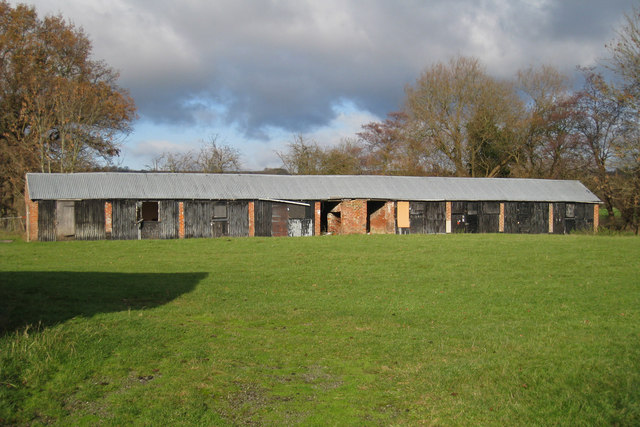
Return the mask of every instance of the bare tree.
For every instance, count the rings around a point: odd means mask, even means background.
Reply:
[[[289,173],[299,175],[315,175],[322,174],[322,167],[324,154],[322,149],[319,146],[316,141],[309,139],[301,134],[293,135],[293,140],[287,146],[287,151],[275,151],[282,162],[283,166]]]
[[[175,172],[189,172],[222,173],[240,170],[241,164],[239,151],[233,147],[217,143],[218,137],[214,135],[209,137],[208,141],[203,141],[200,148],[197,152],[192,150],[181,152],[164,152],[153,158],[151,165],[147,165],[148,169],[156,171]]]
[[[240,154],[238,150],[228,145],[222,145],[218,144],[218,135],[213,135],[203,144],[197,157],[197,164],[200,171],[207,173],[221,173],[239,170],[241,165],[240,160]]]
[[[406,136],[409,140],[420,142],[431,162],[457,176],[476,176],[488,173],[495,173],[492,167],[490,171],[478,164],[480,151],[487,149],[487,144],[494,144],[494,149],[503,151],[505,155],[509,154],[495,140],[485,138],[482,144],[477,144],[469,138],[469,126],[474,121],[477,130],[481,126],[491,126],[497,129],[508,129],[513,128],[522,106],[511,83],[490,78],[476,58],[456,57],[446,64],[438,63],[424,72],[413,86],[407,87],[405,107],[409,132]]]

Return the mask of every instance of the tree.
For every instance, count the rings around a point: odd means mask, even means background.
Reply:
[[[528,106],[521,128],[521,144],[513,170],[514,175],[524,177],[564,179],[574,177],[581,166],[579,145],[574,135],[573,121],[576,101],[570,88],[569,79],[554,68],[546,65],[539,68],[529,68],[518,72],[518,90]]]
[[[204,142],[197,157],[197,161],[200,171],[207,173],[221,173],[231,171],[236,171],[240,169],[240,155],[238,150],[228,145],[219,145],[217,141],[218,136],[211,136],[208,141]]]
[[[611,218],[613,218],[615,193],[614,182],[615,175],[611,173],[615,162],[616,147],[623,143],[627,133],[625,123],[629,112],[623,96],[608,85],[601,74],[597,73],[592,69],[582,69],[585,81],[583,89],[578,93],[575,117],[575,129],[587,162],[587,169],[588,173],[585,178],[602,199]]]
[[[622,218],[626,225],[634,229],[637,235],[640,225],[640,128],[639,124],[640,110],[640,11],[634,7],[631,13],[625,16],[625,22],[619,30],[617,39],[609,45],[612,56],[612,69],[622,81],[618,86],[609,85],[608,90],[616,91],[619,98],[623,100],[630,112],[624,123],[625,135],[612,142],[616,171],[615,177],[617,182],[615,193],[615,205],[620,210]]]
[[[209,137],[208,141],[202,141],[201,146],[198,151],[172,152],[164,152],[154,158],[152,164],[148,168],[154,171],[175,172],[188,172],[221,173],[235,171],[239,170],[241,165],[239,151],[229,145],[219,144],[217,135]]]
[[[276,151],[276,153],[281,160],[284,168],[291,174],[300,175],[315,175],[322,174],[324,152],[319,146],[316,141],[310,140],[301,134],[296,134],[287,146],[287,151],[282,152]]]
[[[510,153],[517,150],[505,150],[501,142],[492,138],[480,138],[482,143],[469,137],[469,126],[473,126],[476,137],[481,134],[480,127],[498,129],[508,131],[516,126],[517,117],[522,109],[522,104],[515,92],[511,83],[497,80],[489,76],[476,58],[456,57],[447,64],[439,63],[424,71],[413,86],[406,87],[405,112],[408,118],[408,140],[418,141],[424,150],[429,163],[454,175],[461,176],[478,176],[495,173],[501,168],[496,165],[489,170],[479,163],[485,160],[480,153],[492,145],[495,152],[500,152],[500,163],[506,163]]]
[[[117,85],[118,74],[104,63],[91,59],[91,44],[84,32],[58,16],[38,17],[34,8],[26,5],[11,6],[5,1],[0,1],[0,174],[3,182],[0,215],[18,211],[24,186],[24,174],[29,171],[52,172],[70,172],[89,169],[118,156],[120,139],[128,134],[135,116],[135,105],[128,93]]]

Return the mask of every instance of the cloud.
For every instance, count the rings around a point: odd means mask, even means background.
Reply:
[[[491,73],[501,77],[512,77],[518,69],[547,62],[569,73],[578,65],[589,65],[605,54],[603,45],[611,39],[623,13],[632,9],[633,0],[498,0],[422,1],[292,0],[270,1],[227,0],[178,2],[171,0],[113,0],[109,2],[82,0],[34,0],[35,7],[44,12],[61,13],[84,27],[94,44],[95,55],[121,71],[121,84],[132,92],[143,120],[156,123],[187,126],[233,126],[250,139],[269,138],[269,130],[277,128],[289,133],[310,132],[331,124],[341,114],[333,107],[342,100],[348,100],[355,108],[381,117],[401,106],[404,86],[413,83],[423,68],[459,54],[479,57]]]

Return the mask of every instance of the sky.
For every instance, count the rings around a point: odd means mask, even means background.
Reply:
[[[138,117],[131,134],[122,141],[122,155],[115,161],[119,166],[145,170],[160,153],[194,150],[211,137],[240,151],[243,171],[281,167],[276,151],[284,151],[295,135],[301,134],[325,146],[335,145],[343,138],[354,137],[364,123],[383,120],[388,113],[402,108],[405,86],[413,84],[425,69],[459,55],[478,57],[490,74],[498,78],[513,78],[520,69],[547,64],[573,75],[577,66],[596,66],[609,56],[605,45],[613,40],[625,17],[639,2],[629,0],[200,0],[29,0],[10,2],[34,5],[41,16],[58,13],[82,29],[92,42],[94,58],[102,60],[120,72],[119,85],[129,90],[137,105]]]

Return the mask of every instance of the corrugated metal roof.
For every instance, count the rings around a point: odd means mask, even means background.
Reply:
[[[138,173],[100,173],[48,174],[33,173],[27,174],[27,183],[30,196],[33,200],[52,199],[194,199],[209,200],[226,199],[230,200],[253,199],[317,200],[362,198],[369,199],[430,201],[542,201],[600,203],[599,199],[579,181],[531,179],[434,177],[315,175],[300,176],[244,174]]]

